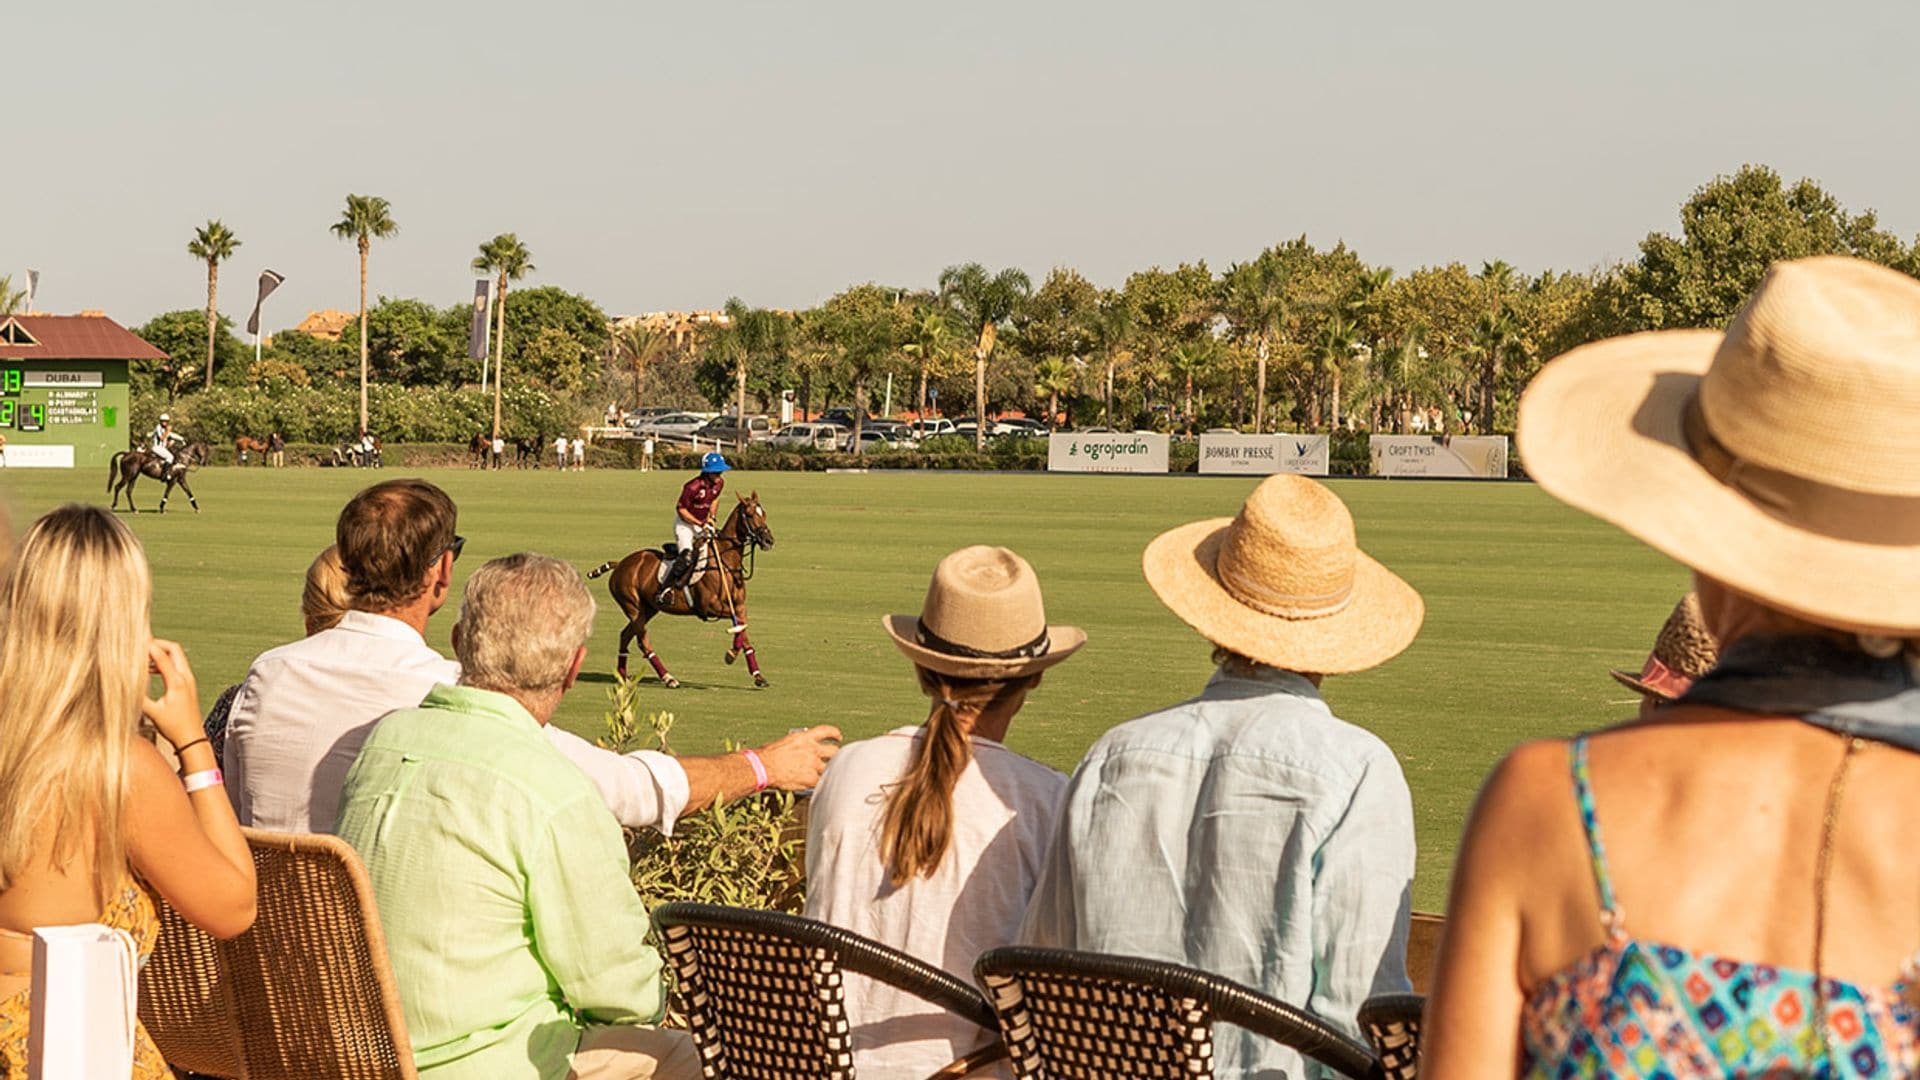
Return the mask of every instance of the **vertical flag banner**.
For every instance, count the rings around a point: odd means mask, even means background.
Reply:
[[[260,319],[263,302],[285,281],[284,276],[273,270],[269,269],[263,271],[259,278],[256,302],[246,325],[247,334],[258,335],[260,331]]]
[[[40,272],[36,269],[28,268],[25,272],[25,289],[24,304],[27,312],[32,314]]]
[[[477,279],[472,304],[469,344],[469,358],[483,360],[488,358],[491,287],[490,279]]]

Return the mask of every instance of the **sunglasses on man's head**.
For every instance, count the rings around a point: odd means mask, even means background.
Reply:
[[[464,536],[456,534],[451,543],[445,550],[452,553],[453,557],[457,561],[461,554],[465,541]]]

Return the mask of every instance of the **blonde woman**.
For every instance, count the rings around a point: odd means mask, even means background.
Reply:
[[[892,615],[883,622],[896,647],[913,662],[921,690],[933,701],[926,722],[844,747],[822,775],[810,809],[807,850],[808,915],[897,948],[970,981],[972,964],[982,951],[1013,942],[1033,887],[1067,778],[1002,746],[1009,726],[1045,670],[1074,654],[1086,640],[1078,628],[1047,625],[1039,585],[1028,562],[1008,549],[978,546],[955,551],[938,564],[920,616]],[[924,1076],[978,1048],[988,1038],[971,1024],[883,984],[853,976],[847,986],[858,1072],[865,1076]]]
[[[33,928],[99,922],[131,932],[143,956],[151,952],[157,931],[155,911],[136,874],[193,924],[218,937],[232,937],[251,926],[256,908],[252,861],[224,792],[213,754],[201,734],[195,679],[179,645],[151,638],[147,620],[151,585],[138,541],[105,509],[70,504],[44,516],[29,529],[0,588],[0,765],[0,1001],[0,1077],[25,1078]],[[136,735],[143,714],[178,752],[186,776],[175,776],[156,748]],[[134,1077],[161,1080],[170,1074],[150,1040],[140,1032]],[[150,670],[162,680],[162,696],[151,700],[144,694]]]
[[[1587,345],[1547,365],[1520,402],[1519,447],[1531,475],[1554,497],[1611,523],[1693,570],[1704,627],[1720,643],[1718,662],[1651,718],[1568,740],[1539,741],[1515,750],[1484,784],[1460,849],[1423,1046],[1422,1080],[1508,1076],[1710,1077],[1733,1076],[1914,1077],[1920,1069],[1920,863],[1913,844],[1920,805],[1920,475],[1913,469],[1911,420],[1920,402],[1920,281],[1858,259],[1820,258],[1775,264],[1727,330],[1647,333]]]
[[[310,637],[338,624],[352,603],[346,575],[337,545],[329,545],[313,560],[306,573],[301,602],[301,612],[306,637]],[[202,726],[217,758],[223,757],[225,740],[232,704],[242,684],[237,683],[224,688],[208,712]]]

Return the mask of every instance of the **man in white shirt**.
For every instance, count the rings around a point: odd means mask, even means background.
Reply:
[[[556,438],[553,445],[556,453],[556,464],[558,469],[565,471],[567,464],[568,440],[564,434],[559,434]]]
[[[334,628],[258,656],[232,703],[225,753],[226,786],[242,824],[266,830],[301,833],[333,831],[344,778],[377,719],[393,709],[417,706],[435,685],[456,683],[460,668],[425,644],[426,621],[450,594],[453,564],[465,540],[455,533],[456,507],[442,490],[424,480],[404,479],[371,486],[352,498],[339,516],[335,533],[354,606]],[[681,812],[768,788],[804,790],[814,786],[841,733],[825,725],[796,732],[756,750],[704,757],[678,758],[650,750],[618,755],[554,726],[543,728],[550,741],[592,780],[623,827],[670,831]]]

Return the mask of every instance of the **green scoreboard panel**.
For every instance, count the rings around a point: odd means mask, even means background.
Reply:
[[[6,437],[8,467],[76,467],[104,464],[112,454],[129,446],[127,364],[124,360],[64,360],[0,359],[0,434]]]

